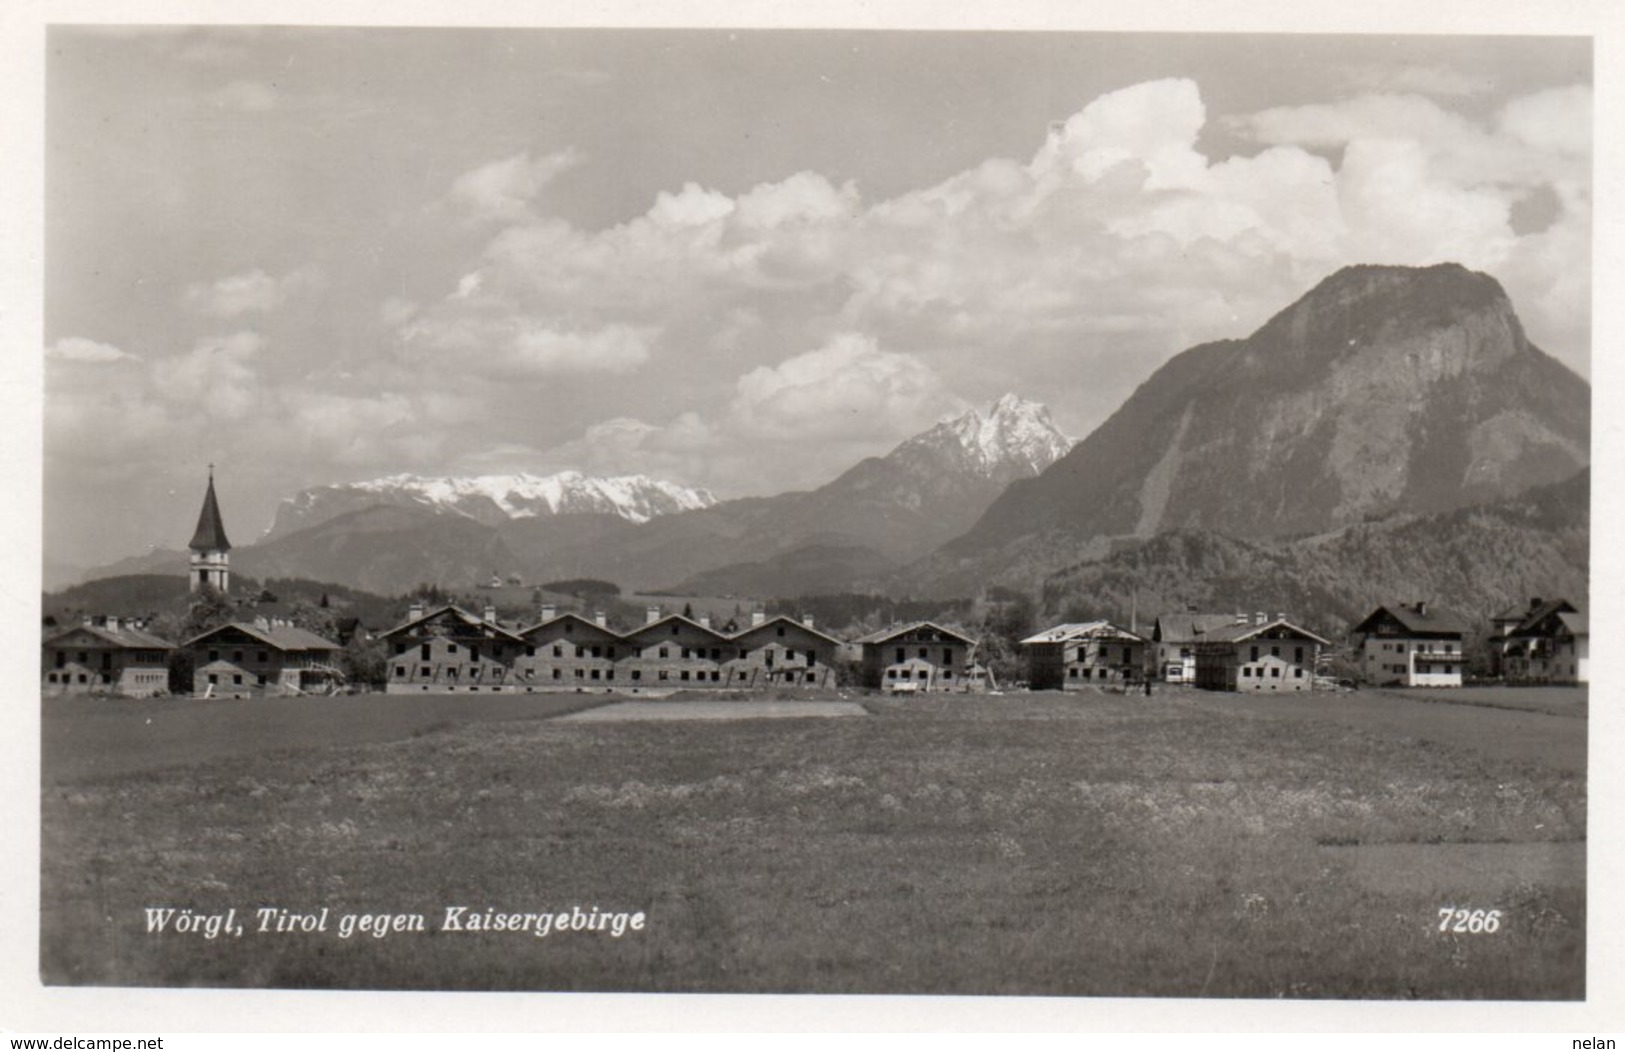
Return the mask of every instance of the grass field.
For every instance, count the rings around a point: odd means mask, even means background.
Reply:
[[[49,983],[179,986],[1404,998],[1574,999],[1584,996],[1585,720],[1372,694],[1258,700],[1169,691],[1152,698],[1096,695],[861,699],[869,715],[843,718],[607,722],[538,719],[607,698],[520,698],[530,710],[469,709],[470,698],[329,700],[322,737],[238,706],[46,707],[42,864],[42,976]],[[148,935],[144,908],[330,910],[327,932]],[[549,933],[437,931],[447,906],[518,912],[643,912],[642,931]],[[340,937],[341,916],[421,913],[427,931]],[[1440,908],[1499,909],[1495,933],[1440,932]],[[1539,720],[1554,725],[1515,750],[1496,747],[1495,719]],[[203,726],[210,742],[188,763],[174,756]],[[231,726],[259,728],[247,748]]]

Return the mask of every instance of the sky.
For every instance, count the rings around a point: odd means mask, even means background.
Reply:
[[[211,462],[232,541],[246,544],[268,526],[278,501],[306,487],[396,474],[643,473],[734,497],[816,486],[944,417],[1011,392],[1044,402],[1069,434],[1086,435],[1171,356],[1202,341],[1244,336],[1342,265],[1459,262],[1500,279],[1533,341],[1583,376],[1591,375],[1592,50],[1586,38],[800,30],[180,28],[53,26],[45,36],[44,505],[48,562],[85,566],[188,541]]]

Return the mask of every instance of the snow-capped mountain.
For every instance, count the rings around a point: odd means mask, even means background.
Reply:
[[[1057,429],[1046,406],[1008,393],[994,402],[985,416],[975,409],[944,421],[903,443],[891,456],[907,456],[911,450],[932,450],[939,454],[958,455],[962,468],[979,477],[1004,481],[1038,474],[1070,450],[1075,440]]]
[[[707,490],[687,487],[641,475],[596,478],[577,471],[565,471],[543,477],[526,473],[467,477],[425,477],[407,474],[309,489],[283,501],[263,539],[270,540],[363,508],[377,506],[406,506],[467,517],[492,526],[516,519],[555,515],[606,514],[640,524],[658,516],[709,507],[717,501]]]

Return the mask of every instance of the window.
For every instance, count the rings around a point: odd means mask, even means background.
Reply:
[[[658,656],[661,658],[669,658],[669,648],[665,646],[661,646],[658,651]]]
[[[1280,646],[1271,646],[1271,655],[1275,657],[1280,657]]]
[[[397,642],[396,644],[395,653],[397,657],[405,653],[406,647],[406,642]]]
[[[533,645],[527,645],[525,652],[525,656],[530,657],[534,657],[536,653],[536,647]]]
[[[422,666],[420,670],[420,674],[422,678],[429,678],[432,674],[432,670],[430,666]]]
[[[613,661],[616,657],[616,651],[614,646],[609,646],[607,649],[607,658]]]
[[[1271,678],[1280,678],[1280,673],[1281,671],[1279,667],[1272,667],[1269,669]]]
[[[53,683],[57,682],[57,674],[54,672],[50,672],[47,676],[47,681]]]
[[[635,681],[641,679],[641,670],[635,669],[631,671],[631,679]]]
[[[218,685],[218,676],[212,673],[207,675],[207,680],[210,685]],[[81,683],[85,680],[82,674],[80,678]]]
[[[954,659],[953,651],[951,647],[948,648],[944,648],[942,661],[943,661],[944,666],[952,666]]]
[[[598,659],[602,654],[602,646],[595,645],[590,648],[591,656]]]
[[[721,660],[721,648],[712,648],[711,653],[711,660],[716,661]]]
[[[928,660],[928,648],[924,647],[920,647],[918,651],[919,658],[922,660]]]
[[[680,681],[688,681],[690,678],[690,674],[688,670],[682,670],[680,673]]]
[[[1260,655],[1260,648],[1255,645],[1250,648],[1250,656],[1249,660],[1253,662],[1257,662]]]
[[[264,687],[267,682],[267,676],[263,673],[257,674],[257,685]]]
[[[658,680],[667,680],[669,676],[668,670],[662,669],[658,671]]]
[[[1069,670],[1070,674],[1070,678],[1077,679],[1079,671],[1075,666]]]
[[[431,659],[431,643],[423,643],[420,648],[420,660],[427,661]]]
[[[601,677],[601,673],[599,669],[595,668],[591,670],[590,678],[594,680],[599,680]]]
[[[552,670],[552,679],[557,680],[561,678],[561,670],[555,666]]]
[[[776,635],[779,637],[783,637],[785,634],[785,629],[783,625],[777,626]]]
[[[404,678],[406,671],[405,666],[397,665],[394,669],[394,673],[397,678]]]
[[[268,651],[261,649],[257,654],[257,662],[264,663],[268,661]]]
[[[896,650],[896,662],[900,663],[906,660],[905,655],[905,649],[899,646]]]
[[[579,679],[584,678],[584,672],[586,671],[580,668],[576,668],[574,671],[574,676]]]
[[[579,659],[585,656],[586,652],[585,647],[577,645],[574,649],[575,657]]]
[[[679,630],[677,625],[673,624],[671,627],[671,635],[677,635]]]
[[[1294,655],[1294,662],[1300,664],[1304,661],[1304,652],[1303,647],[1300,646],[1295,648]]]
[[[1299,679],[1303,678],[1304,670],[1301,668],[1294,668],[1294,677]]]
[[[552,648],[552,655],[555,657],[563,657],[563,650],[561,645],[554,645]]]
[[[478,646],[471,646],[469,649],[469,660],[474,663],[479,662],[481,657]]]
[[[212,649],[207,653],[209,654],[208,659],[211,663],[218,661],[220,652],[216,649]],[[79,659],[82,664],[85,660],[85,655],[81,654]]]
[[[710,680],[713,682],[720,682],[720,672],[715,670],[710,672]]]
[[[896,669],[889,669],[887,674],[887,678],[895,680],[897,678],[898,674]]]
[[[1244,666],[1241,671],[1242,676],[1245,678],[1251,678],[1252,674],[1252,667]]]
[[[454,654],[458,652],[458,647],[456,643],[448,643],[446,649],[449,654]]]
[[[232,657],[232,661],[236,663],[242,662],[243,658],[243,651],[239,650],[234,650]]]
[[[686,647],[682,647],[680,653],[680,657],[687,660],[690,656],[690,648]]]
[[[564,625],[564,629],[567,634],[573,633],[573,622],[567,620]]]

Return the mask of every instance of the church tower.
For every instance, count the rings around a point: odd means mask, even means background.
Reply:
[[[225,532],[214,489],[212,463],[209,470],[209,482],[195,533],[190,543],[190,590],[197,593],[206,584],[225,594],[229,586],[229,551],[231,546]]]

